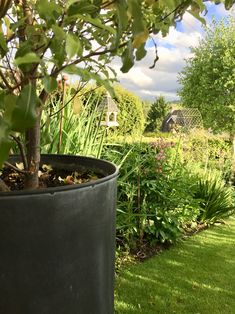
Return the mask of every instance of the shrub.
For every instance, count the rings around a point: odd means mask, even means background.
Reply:
[[[198,178],[197,185],[197,189],[195,194],[195,198],[199,199],[201,208],[200,213],[198,217],[198,221],[211,224],[217,221],[225,218],[229,216],[234,212],[235,208],[235,203],[234,190],[232,187],[226,186],[224,181],[217,175],[212,174],[211,172],[206,172],[203,177]]]
[[[142,133],[144,129],[145,117],[144,119],[143,105],[139,97],[121,87],[117,85],[114,88],[116,97],[114,99],[117,105],[118,109],[118,114],[117,119],[120,126],[113,128],[109,128],[108,131],[110,137],[118,135],[119,136],[130,136],[143,134]],[[90,87],[91,92],[86,95],[90,97],[90,99],[96,98],[94,99],[99,99],[99,104],[101,103],[106,92],[103,88],[92,90],[92,87]]]
[[[139,135],[143,133],[145,120],[144,118],[143,105],[139,97],[128,91],[124,89],[120,86],[116,86],[115,89],[116,99],[118,106],[119,111],[118,116],[119,128],[118,126],[117,131],[118,135]]]
[[[232,148],[231,143],[227,137],[223,136],[218,136],[211,134],[206,131],[202,130],[194,130],[187,134],[179,134],[180,144],[179,153],[181,160],[192,170],[196,168],[196,170],[201,169],[205,170],[208,169],[218,170],[222,173],[223,177],[227,182],[230,181],[231,176],[232,154]]]
[[[195,220],[198,214],[198,201],[193,198],[193,189],[194,183],[185,167],[176,161],[175,150],[172,146],[172,142],[161,140],[151,143],[145,143],[125,144],[116,147],[116,152],[110,149],[106,151],[106,156],[117,162],[121,162],[118,193],[117,232],[118,242],[124,245],[128,244],[130,248],[147,241],[151,243],[158,242],[173,242],[181,235],[183,225]]]
[[[222,138],[209,135],[205,139],[205,133],[200,132],[196,134],[181,134],[176,137],[160,138],[142,138],[145,142],[135,142],[130,138],[120,138],[126,142],[106,146],[104,157],[120,165],[120,171],[118,191],[117,230],[117,237],[119,245],[128,249],[138,246],[146,242],[150,243],[161,242],[172,242],[181,237],[185,227],[195,226],[197,222],[203,222],[212,223],[232,213],[232,189],[225,186],[221,178],[216,184],[205,181],[205,172],[213,171],[218,177],[223,161],[229,161],[231,150],[231,146]],[[214,211],[216,219],[209,216]],[[221,204],[215,208],[216,202]],[[215,200],[211,199],[214,194]]]

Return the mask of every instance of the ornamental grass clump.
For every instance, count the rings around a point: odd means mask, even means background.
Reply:
[[[198,178],[197,189],[194,197],[200,200],[200,213],[198,217],[198,221],[203,223],[212,224],[225,218],[233,214],[235,210],[235,197],[234,188],[230,186],[226,186],[224,181],[217,175],[210,173],[206,173],[203,177]]]
[[[99,98],[91,98],[91,94],[89,93],[88,97],[76,96],[73,100],[71,97],[71,89],[69,89],[62,98],[67,105],[61,111],[61,99],[55,94],[50,97],[50,107],[47,112],[43,112],[42,119],[42,124],[43,122],[41,144],[43,153],[52,154],[60,153],[61,154],[70,154],[100,158],[106,134],[106,128],[101,125],[102,112],[98,108],[100,100]]]

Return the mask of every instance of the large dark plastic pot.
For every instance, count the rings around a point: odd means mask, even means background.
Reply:
[[[54,167],[74,170],[79,166],[97,170],[106,176],[102,179],[86,184],[46,189],[29,192],[0,193],[0,314],[113,314],[114,257],[115,253],[115,213],[117,168],[112,164],[105,161],[91,158],[59,155],[45,155],[41,157],[43,163],[50,164]]]

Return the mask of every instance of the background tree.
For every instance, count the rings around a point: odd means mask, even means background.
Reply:
[[[163,96],[159,96],[161,97],[156,98],[154,102],[152,103],[149,111],[147,117],[145,132],[153,132],[160,129],[163,121],[170,109],[170,105],[166,102],[164,97]]]
[[[176,26],[176,21],[182,18],[183,14],[187,11],[200,20],[204,20],[198,15],[205,9],[204,0],[168,0],[164,1],[144,0],[49,0],[1,0],[0,11],[1,24],[0,33],[0,53],[1,57],[0,84],[0,168],[7,158],[13,141],[18,144],[22,157],[24,168],[21,172],[25,175],[25,188],[34,189],[38,187],[38,172],[40,160],[40,124],[42,112],[47,104],[49,94],[57,88],[57,77],[65,73],[78,75],[83,83],[92,80],[109,88],[110,74],[113,70],[107,66],[115,56],[121,57],[122,63],[121,71],[126,72],[134,65],[135,60],[140,60],[146,55],[145,44],[151,33],[156,34],[161,32],[164,36],[168,33],[170,26]],[[226,7],[230,8],[235,0],[225,0]],[[152,66],[154,66],[158,59],[157,54]]]
[[[198,47],[192,49],[193,57],[187,60],[187,65],[180,74],[179,81],[182,87],[179,92],[184,106],[198,108],[201,112],[204,124],[207,128],[211,128],[215,132],[221,132],[225,131],[229,132],[234,142],[234,153],[235,151],[235,65],[235,19],[231,17],[229,20],[223,20],[219,22],[214,21],[210,26],[206,28],[205,38],[200,43]]]

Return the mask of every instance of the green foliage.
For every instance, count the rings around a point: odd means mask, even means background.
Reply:
[[[158,138],[142,138],[143,142],[135,142],[129,138],[122,138],[122,142],[106,146],[103,157],[112,161],[120,166],[120,171],[118,191],[117,230],[118,245],[128,250],[132,249],[144,243],[167,242],[173,242],[182,236],[185,227],[189,228],[196,225],[196,221],[204,221],[200,218],[205,212],[205,205],[210,197],[204,192],[202,187],[205,180],[205,174],[212,172],[217,176],[222,176],[228,182],[230,181],[231,143],[221,136],[217,136],[200,131],[189,134],[180,134],[174,137]],[[218,179],[218,186],[214,187],[216,197],[209,207],[212,212],[216,202],[221,205],[224,198],[231,201],[232,188],[224,184],[222,179]],[[217,219],[211,219],[210,223],[214,223],[218,219],[220,214],[224,217],[232,213],[227,207],[225,215],[215,208]],[[226,193],[230,193],[228,197]]]
[[[218,175],[215,175],[209,172],[203,175],[203,177],[199,177],[197,183],[197,189],[194,197],[200,199],[200,205],[201,209],[198,218],[199,221],[205,223],[214,223],[222,219],[226,218],[230,216],[234,213],[235,207],[235,198],[234,189],[225,185],[224,181]]]
[[[42,119],[43,126],[42,131],[42,152],[54,154],[55,153],[70,154],[88,156],[99,158],[102,150],[106,133],[105,128],[100,125],[100,119],[101,113],[97,109],[97,100],[93,99],[93,103],[89,98],[82,105],[81,96],[76,96],[73,100],[70,91],[66,91],[64,102],[66,104],[63,110],[62,95],[56,94],[50,98],[50,105],[49,112],[44,112]]]
[[[170,108],[170,106],[165,100],[163,96],[158,97],[160,98],[156,98],[156,99],[151,105],[150,109],[148,113],[145,130],[147,132],[153,132],[158,130],[159,131],[161,127],[162,123],[168,112]]]
[[[214,21],[206,30],[206,36],[200,43],[198,47],[192,49],[193,57],[187,60],[187,65],[181,73],[179,79],[182,88],[179,93],[185,106],[198,108],[202,115],[205,126],[214,130],[212,131],[228,131],[231,133],[235,133],[235,92],[234,88],[235,76],[234,67],[235,69],[235,37],[234,35],[235,21],[232,17],[228,20],[218,22]]]
[[[121,163],[119,180],[117,222],[117,234],[118,240],[121,245],[128,244],[130,248],[147,240],[151,243],[158,242],[173,242],[181,235],[183,226],[195,220],[198,213],[198,201],[193,198],[193,190],[194,182],[185,167],[177,163],[176,158],[177,151],[173,148],[174,144],[167,141],[160,140],[150,144],[144,143],[137,143],[130,145],[126,144],[121,146],[117,146],[115,152],[112,151],[110,146],[107,150],[105,157],[115,161],[117,164]]]
[[[232,149],[232,145],[227,136],[214,135],[205,131],[201,130],[195,130],[185,135],[180,135],[180,145],[179,156],[182,162],[184,162],[191,171],[195,171],[202,170],[202,171],[209,170],[218,171],[222,174],[224,179],[228,182],[230,181],[232,175],[231,170]]]
[[[36,93],[36,88],[30,84],[26,85],[25,85],[21,91],[20,96],[16,97],[16,101],[13,111],[12,109],[11,120],[11,126],[13,131],[21,132],[24,131],[33,126],[36,120],[37,116],[37,112],[36,108],[39,102],[39,100]],[[6,109],[5,114],[7,111]]]
[[[136,96],[132,93],[124,89],[120,86],[115,87],[116,100],[118,107],[119,111],[118,116],[118,120],[119,126],[117,130],[118,135],[127,135],[142,134],[144,129],[144,125],[145,119],[144,121],[143,105],[139,97]]]
[[[116,55],[122,59],[122,71],[126,72],[132,67],[136,60],[142,59],[146,54],[145,45],[150,33],[156,34],[160,32],[165,36],[178,19],[182,17],[187,10],[201,22],[205,22],[199,15],[206,8],[202,0],[191,0],[183,2],[179,0],[167,1],[138,0],[102,1],[84,0],[78,1],[50,0],[25,0],[23,4],[19,1],[2,0],[1,5],[0,53],[1,57],[0,84],[0,114],[1,118],[0,145],[0,151],[3,152],[0,162],[1,168],[12,144],[12,139],[19,136],[17,132],[21,133],[20,137],[26,140],[21,145],[20,152],[26,151],[27,159],[27,171],[35,170],[30,177],[31,178],[27,185],[33,189],[38,187],[38,178],[37,171],[39,166],[40,144],[40,122],[42,111],[49,112],[45,107],[50,93],[56,89],[57,85],[56,81],[57,77],[66,73],[78,75],[82,82],[86,83],[91,80],[95,81],[98,86],[102,85],[112,93],[110,73],[113,77],[113,71],[109,68],[109,64]],[[226,8],[230,7],[234,1],[226,0]],[[156,54],[152,67],[154,67],[158,59]],[[21,136],[27,130],[27,137]]]
[[[118,127],[112,128],[108,130],[108,134],[111,138],[118,136],[129,136],[138,135],[142,134],[144,128],[144,124],[145,118],[144,120],[143,106],[140,98],[136,96],[132,93],[126,90],[120,86],[114,86],[114,91],[115,95],[114,100],[116,102],[118,109],[118,113],[117,118],[119,125]],[[95,99],[99,102],[98,107],[102,102],[106,93],[104,88],[95,89],[91,86],[87,89],[85,98],[90,98],[91,100]],[[103,112],[103,120],[105,120],[105,116],[106,112]]]
[[[3,97],[4,106],[1,106],[1,116],[5,123],[1,123],[6,140],[0,139],[0,150],[5,152],[9,150],[9,143],[16,130],[22,132],[28,131],[28,140],[24,144],[28,157],[28,171],[40,151],[40,145],[35,145],[34,150],[30,146],[35,140],[40,144],[39,135],[40,118],[50,93],[56,88],[56,78],[63,73],[75,74],[79,76],[82,82],[95,81],[99,86],[103,85],[112,92],[110,81],[113,71],[109,68],[109,64],[116,55],[122,59],[122,71],[126,72],[132,67],[136,60],[140,60],[146,55],[145,44],[151,33],[166,36],[171,26],[175,26],[177,21],[188,11],[201,21],[205,22],[199,15],[206,8],[202,0],[191,0],[187,1],[175,0],[164,1],[140,0],[101,1],[85,0],[77,1],[53,0],[49,1],[43,0],[25,0],[24,5],[19,1],[12,1],[6,0],[1,2],[1,8],[0,53],[1,57],[0,84],[0,90],[6,92],[6,96],[21,97],[21,101],[16,101],[17,107],[14,116],[14,124],[6,115],[8,104],[7,98]],[[235,2],[232,0],[226,0],[226,7],[229,8]],[[34,100],[27,103],[27,96]],[[159,58],[156,54],[153,66]],[[24,89],[32,85],[31,91]],[[36,171],[32,177],[37,178]],[[35,101],[37,96],[40,101]],[[36,93],[30,93],[35,89]],[[32,124],[36,128],[31,128]]]

